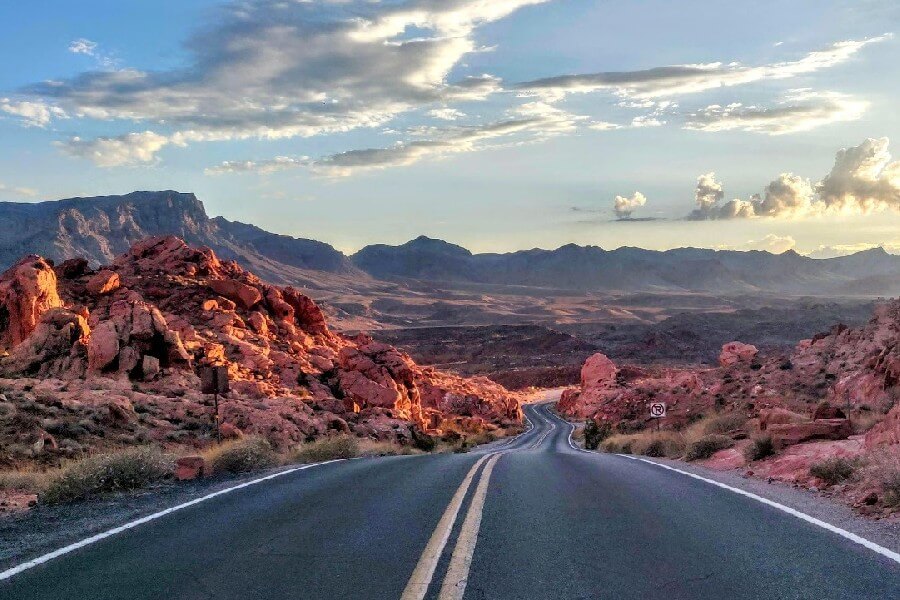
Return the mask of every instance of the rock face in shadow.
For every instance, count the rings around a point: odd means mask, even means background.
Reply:
[[[52,418],[30,420],[16,432],[1,431],[25,442],[57,435],[60,457],[76,447],[155,440],[199,443],[210,436],[209,400],[202,395],[196,368],[207,365],[227,366],[232,391],[221,400],[221,414],[233,435],[258,434],[283,447],[337,430],[375,438],[409,441],[415,430],[440,435],[457,432],[475,433],[518,424],[522,420],[518,399],[501,386],[483,378],[469,379],[418,366],[409,356],[366,335],[347,337],[331,332],[318,305],[295,288],[269,285],[233,261],[222,261],[212,249],[191,247],[176,236],[143,239],[98,272],[67,261],[56,268],[40,257],[29,256],[0,277],[0,311],[9,316],[0,325],[0,337],[8,354],[0,359],[0,391],[20,399],[31,393],[35,412],[53,414]],[[103,413],[98,422],[83,430],[84,412]]]

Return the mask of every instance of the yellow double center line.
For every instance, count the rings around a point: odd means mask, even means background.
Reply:
[[[436,567],[446,545],[464,499],[479,468],[487,461],[485,468],[482,472],[450,561],[449,567],[439,594],[439,600],[461,600],[465,592],[468,576],[480,526],[490,478],[494,466],[504,453],[500,452],[483,456],[473,465],[454,495],[438,523],[410,578],[400,600],[422,600],[426,594],[433,578]]]

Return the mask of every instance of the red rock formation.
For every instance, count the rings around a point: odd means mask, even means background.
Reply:
[[[720,366],[725,367],[731,366],[743,362],[748,362],[754,358],[758,353],[756,346],[735,341],[727,343],[723,346],[719,357],[719,362]]]
[[[230,261],[220,261],[210,249],[192,248],[176,237],[163,237],[141,241],[98,274],[89,273],[81,263],[66,262],[59,281],[48,261],[31,256],[0,277],[0,309],[13,316],[0,324],[0,339],[9,340],[10,355],[0,360],[0,378],[0,390],[23,390],[26,386],[50,390],[67,413],[77,413],[81,406],[101,406],[110,411],[109,426],[126,434],[161,439],[209,439],[210,409],[200,391],[195,369],[201,365],[227,365],[232,392],[220,401],[222,420],[237,434],[262,434],[281,447],[337,429],[380,438],[410,437],[409,424],[438,435],[446,430],[477,429],[511,425],[522,420],[518,400],[502,387],[484,378],[468,379],[417,366],[407,354],[364,335],[348,338],[331,332],[318,305],[297,290],[268,285]],[[140,412],[123,390],[140,399]],[[179,429],[186,422],[197,423],[187,430]],[[37,376],[41,381],[26,381],[25,376]]]
[[[861,412],[891,413],[866,436],[867,448],[900,443],[900,411],[896,402],[900,396],[900,299],[879,304],[871,321],[863,327],[851,329],[840,325],[828,332],[803,341],[788,355],[761,356],[755,347],[735,342],[724,345],[718,368],[648,368],[623,378],[624,367],[614,379],[615,366],[594,356],[585,365],[585,370],[593,371],[595,364],[603,366],[596,377],[583,377],[581,389],[565,392],[559,407],[564,414],[580,419],[591,418],[618,423],[626,420],[629,428],[646,426],[650,421],[647,409],[650,402],[660,401],[668,403],[667,423],[671,426],[686,423],[695,415],[716,410],[738,410],[759,418],[760,427],[783,434],[785,442],[818,438],[840,439],[850,434],[844,415],[853,417]]]
[[[57,278],[51,263],[38,256],[27,256],[5,272],[0,277],[0,350],[14,347],[27,338],[36,329],[41,315],[49,309],[62,306],[56,287]]]

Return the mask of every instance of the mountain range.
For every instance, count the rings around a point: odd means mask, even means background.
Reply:
[[[776,255],[762,251],[734,251],[691,248],[657,251],[628,247],[608,250],[595,246],[566,245],[554,250],[533,249],[506,253],[474,254],[461,246],[422,236],[401,245],[369,245],[350,257],[322,242],[271,233],[253,225],[208,216],[201,201],[193,194],[170,191],[141,192],[122,195],[31,203],[0,202],[0,268],[10,266],[24,254],[33,253],[57,259],[85,256],[95,264],[107,263],[143,237],[174,234],[191,244],[208,246],[223,258],[233,259],[272,282],[326,290],[342,287],[356,291],[384,288],[382,283],[418,286],[426,284],[465,289],[494,286],[560,292],[696,292],[728,295],[754,293],[795,295],[872,296],[900,294],[900,257],[875,249],[832,259],[813,259],[791,251]]]

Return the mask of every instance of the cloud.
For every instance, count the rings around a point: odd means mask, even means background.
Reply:
[[[557,76],[520,83],[515,86],[520,91],[559,98],[570,93],[585,93],[601,91],[611,91],[626,97],[641,99],[664,97],[693,93],[769,80],[785,79],[815,72],[845,62],[865,46],[889,39],[890,33],[882,36],[856,41],[843,41],[835,43],[825,49],[811,52],[796,61],[779,62],[758,66],[749,66],[734,62],[728,63],[689,64],[659,67],[638,71],[608,72]]]
[[[695,192],[695,200],[697,207],[688,218],[691,220],[704,220],[710,218],[714,215],[718,204],[724,196],[723,184],[717,180],[714,171],[698,176]]]
[[[43,102],[21,101],[15,101],[8,98],[0,98],[0,111],[21,118],[25,125],[31,127],[45,127],[50,123],[53,118],[67,118],[66,113],[58,107],[47,104]]]
[[[858,146],[842,149],[837,153],[832,171],[814,186],[807,179],[791,173],[783,173],[765,187],[762,195],[755,195],[748,200],[735,199],[723,204],[719,204],[724,197],[723,185],[715,180],[714,173],[699,176],[695,195],[697,208],[688,215],[687,220],[703,220],[766,217],[793,218],[820,215],[862,215],[891,209],[900,211],[900,161],[891,161],[888,137],[876,139],[868,138]]]
[[[796,240],[790,236],[781,236],[774,234],[769,234],[760,240],[750,240],[741,244],[735,245],[723,245],[717,246],[717,249],[746,251],[751,250],[759,250],[769,252],[775,254],[780,254],[793,249],[796,247]]]
[[[159,124],[179,131],[188,130],[224,139],[256,137],[270,139],[315,135],[381,125],[399,114],[427,104],[483,98],[500,90],[499,80],[487,74],[448,83],[449,74],[465,55],[480,50],[472,35],[479,26],[502,18],[521,8],[548,0],[454,0],[450,2],[415,0],[402,4],[359,1],[337,2],[286,2],[282,0],[249,0],[229,3],[211,25],[196,34],[185,44],[192,58],[186,68],[152,72],[133,69],[85,73],[65,81],[33,84],[26,91],[40,98],[51,99],[72,114],[88,118]],[[78,52],[96,52],[95,45],[75,43]]]
[[[29,198],[38,196],[38,191],[32,188],[24,187],[10,186],[0,181],[0,194],[5,195],[11,195],[21,197],[27,197]]]
[[[616,196],[614,200],[614,211],[618,219],[628,219],[637,208],[643,207],[646,203],[646,197],[641,193],[636,191],[631,197]]]
[[[71,42],[68,48],[69,52],[77,54],[82,54],[90,56],[94,55],[98,45],[97,43],[85,38],[80,38]]]
[[[126,166],[150,163],[155,160],[157,152],[167,145],[173,143],[171,139],[150,131],[139,133],[130,133],[115,137],[102,137],[87,141],[77,137],[56,144],[63,152],[73,157],[88,159],[94,162],[97,166],[106,167]]]
[[[401,142],[389,147],[351,150],[312,160],[306,158],[292,159],[287,157],[258,161],[228,161],[206,170],[209,175],[248,172],[269,173],[274,171],[302,167],[306,167],[319,174],[331,177],[344,177],[367,171],[406,166],[428,159],[439,159],[449,155],[474,151],[488,147],[495,147],[504,140],[520,143],[533,142],[574,131],[578,123],[587,119],[542,102],[529,102],[512,109],[505,119],[475,126],[463,126],[421,129],[422,133],[431,134],[431,138]]]
[[[849,96],[833,92],[814,92],[807,90],[799,90],[794,92],[774,107],[745,106],[740,103],[734,103],[726,106],[712,105],[690,115],[685,125],[686,129],[710,132],[731,131],[735,130],[780,135],[810,130],[825,125],[837,122],[858,120],[868,107],[868,102],[854,99]]]
[[[454,121],[466,116],[466,114],[456,109],[450,108],[443,108],[439,109],[433,109],[428,112],[429,116],[439,120]]]
[[[892,242],[885,242],[880,244],[864,243],[849,244],[827,245],[821,245],[806,255],[812,258],[821,259],[832,258],[849,255],[876,248],[881,248],[886,252],[892,254],[900,254],[900,240],[896,240]]]
[[[827,211],[848,214],[866,214],[887,209],[900,210],[900,161],[891,162],[891,156],[888,150],[889,142],[887,137],[876,139],[868,138],[860,145],[840,150],[836,156],[835,163],[830,173],[816,185],[816,192]]]

